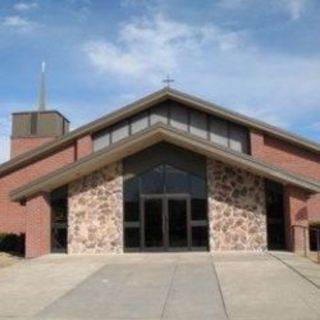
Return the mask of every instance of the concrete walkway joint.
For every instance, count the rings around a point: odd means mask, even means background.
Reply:
[[[320,320],[320,267],[308,260],[289,253],[279,253],[275,252],[271,255],[266,253],[170,253],[91,256],[75,256],[51,255],[28,261],[0,270],[0,319],[56,319],[111,319],[129,319],[205,320],[209,319],[222,320]]]

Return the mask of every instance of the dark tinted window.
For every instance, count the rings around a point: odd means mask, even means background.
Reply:
[[[190,200],[191,222],[193,224],[191,228],[191,239],[193,247],[207,247],[208,236],[207,231],[207,196],[206,179],[167,164],[162,164],[130,179],[126,180],[124,184],[124,216],[125,226],[124,235],[126,248],[139,248],[140,244],[141,220],[142,210],[141,206],[143,202],[146,207],[148,215],[144,217],[145,244],[145,247],[159,247],[163,246],[162,222],[164,208],[160,199],[162,198],[146,200],[140,200],[141,196],[166,194],[170,195],[177,194],[185,194],[184,199]],[[171,221],[169,221],[169,231],[173,232],[180,235],[187,230],[185,225],[177,219],[181,219],[186,225],[187,219],[183,212],[187,213],[186,208],[181,211],[173,212],[173,208],[170,207],[170,203],[176,202],[180,204],[181,200],[169,200],[169,210],[171,213]],[[170,243],[174,241],[172,235],[169,237]],[[182,203],[190,203],[183,199]],[[181,238],[186,239],[186,236]]]
[[[138,248],[140,245],[140,229],[138,228],[126,228],[125,233],[125,246],[128,248]]]
[[[141,176],[141,193],[146,194],[148,194],[163,193],[164,189],[164,166],[162,165],[148,171]]]
[[[192,246],[195,247],[207,247],[208,245],[207,238],[208,240],[208,232],[207,227],[203,226],[198,226],[200,227],[192,227]]]
[[[166,165],[166,192],[169,193],[187,193],[188,191],[188,173],[173,167],[169,165]]]
[[[68,211],[68,190],[67,185],[51,192],[50,198],[51,206],[51,248],[53,252],[67,252],[67,233]]]
[[[53,223],[66,223],[67,221],[68,207],[68,191],[67,187],[61,187],[61,188],[54,190],[51,194],[51,205],[52,215],[51,213]]]
[[[206,180],[200,177],[198,177],[194,175],[190,175],[190,192],[191,196],[195,198],[206,199]]]
[[[268,249],[277,249],[277,250],[286,248],[285,229],[284,211],[284,207],[283,186],[275,182],[267,180],[266,183],[266,200],[267,222],[267,229]]]
[[[140,217],[139,212],[140,205],[139,207],[139,202],[133,201],[125,201],[124,214],[124,219],[126,222],[130,222],[139,221]]]
[[[137,178],[134,178],[127,180],[124,185],[124,196],[126,201],[139,201],[139,181]]]
[[[191,201],[191,214],[192,220],[206,220],[207,218],[207,200],[205,199],[200,199],[192,198]]]

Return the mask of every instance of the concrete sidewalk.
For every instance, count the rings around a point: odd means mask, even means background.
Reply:
[[[300,275],[279,260],[269,254],[257,253],[224,253],[213,255],[218,276],[220,282],[227,311],[230,319],[237,320],[320,320],[320,290]],[[291,253],[286,254],[293,261],[302,259]],[[314,266],[313,262],[305,259],[305,265]],[[320,268],[318,268],[318,276],[320,273]]]
[[[70,258],[64,255],[59,256],[51,255],[31,260],[24,260],[12,266],[0,270],[0,319],[26,319],[32,316],[76,286],[98,269],[102,267],[106,262],[99,257],[79,257],[76,259]]]
[[[320,264],[314,263],[310,263],[310,260],[300,256],[292,254],[293,253],[287,252],[272,252],[271,255],[278,259],[283,263],[293,270],[299,274],[304,277],[312,283],[318,288],[320,289]]]
[[[162,254],[138,255],[138,259],[128,255],[125,263],[115,257],[109,261],[106,265],[73,290],[38,314],[36,319],[177,319],[205,319],[219,319],[223,320],[227,319],[215,272],[210,254]]]
[[[317,279],[320,274],[320,267],[307,260],[288,253],[282,256],[286,263],[278,258],[265,253],[216,253],[212,255],[208,253],[163,253],[159,254],[137,254],[94,256],[74,256],[52,255],[19,263],[9,268],[0,270],[0,319],[133,319],[187,319],[244,320],[320,320],[320,290],[305,277],[288,266],[288,262],[305,270],[312,270],[312,277]]]

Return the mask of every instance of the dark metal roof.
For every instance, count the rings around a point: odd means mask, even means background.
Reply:
[[[87,134],[93,133],[101,129],[147,108],[159,102],[171,99],[189,106],[232,121],[246,126],[252,128],[258,129],[268,134],[318,154],[320,153],[320,144],[291,133],[268,124],[243,115],[209,102],[171,88],[164,88],[134,102],[107,115],[89,123],[53,141],[27,152],[8,161],[0,166],[0,176],[37,160],[64,147],[73,143],[75,139]]]

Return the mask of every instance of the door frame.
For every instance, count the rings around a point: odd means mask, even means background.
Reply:
[[[140,249],[145,252],[152,251],[150,252],[165,251],[189,251],[192,249],[191,244],[191,198],[190,194],[180,193],[172,193],[168,194],[140,194],[140,199]],[[169,208],[168,204],[170,199],[185,200],[186,202],[187,238],[187,247],[169,247]],[[150,199],[162,199],[162,228],[163,242],[163,246],[159,247],[145,247],[145,201]]]

